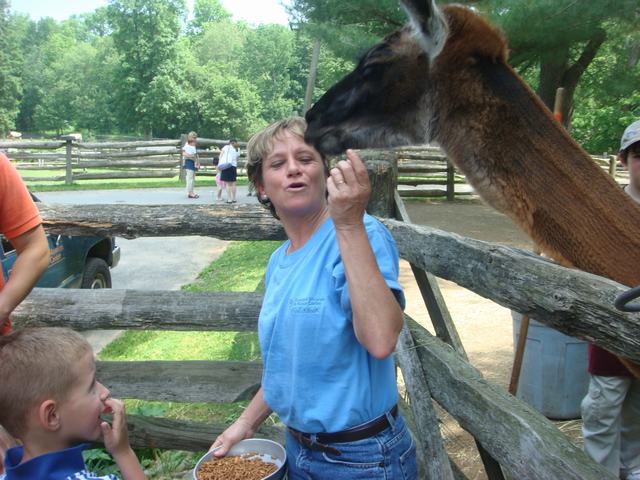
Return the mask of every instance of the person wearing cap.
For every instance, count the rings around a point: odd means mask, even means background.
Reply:
[[[628,480],[640,480],[640,383],[618,359],[615,355],[593,344],[589,344],[589,366],[590,381],[588,392],[581,404],[583,424],[582,429],[585,451],[592,459],[623,479]],[[618,159],[625,166],[629,173],[629,183],[623,190],[640,204],[640,119],[627,127],[622,137]]]
[[[219,167],[222,164],[230,164],[230,166],[221,171],[221,180],[226,183],[227,195],[227,203],[236,203],[236,191],[237,169],[237,161],[239,154],[238,143],[236,139],[231,139],[228,144],[223,147],[220,153]]]

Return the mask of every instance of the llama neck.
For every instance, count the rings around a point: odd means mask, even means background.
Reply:
[[[482,97],[478,101],[477,90],[467,89],[476,94],[475,98],[447,98],[451,92],[464,92],[463,88],[452,88],[451,83],[441,90],[445,102],[453,103],[456,108],[440,108],[441,114],[437,140],[483,198],[495,208],[507,214],[527,232],[546,254],[588,271],[634,287],[640,280],[640,207],[571,139],[546,108],[507,65],[483,65],[478,69],[482,75]]]

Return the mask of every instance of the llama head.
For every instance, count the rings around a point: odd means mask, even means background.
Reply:
[[[438,90],[452,86],[447,84],[446,76],[474,60],[478,56],[488,55],[493,60],[506,58],[506,47],[501,35],[467,8],[449,6],[440,12],[433,0],[401,0],[410,20],[409,24],[386,37],[366,53],[353,71],[326,92],[306,115],[308,126],[306,140],[325,154],[336,154],[348,148],[364,148],[389,147],[428,142],[437,134],[439,110]]]

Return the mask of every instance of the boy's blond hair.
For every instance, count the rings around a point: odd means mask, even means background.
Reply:
[[[258,183],[262,181],[262,169],[263,159],[269,155],[273,148],[273,142],[287,131],[298,137],[304,141],[304,137],[307,126],[306,120],[302,117],[296,116],[292,116],[273,123],[254,135],[249,141],[246,148],[247,160],[247,173],[249,180],[253,185],[257,192]],[[269,209],[275,218],[279,218],[276,213],[275,208],[269,199],[263,199],[258,194],[258,200]],[[327,175],[328,173],[328,164],[325,156],[320,153]]]
[[[193,131],[192,131],[188,133],[187,137],[187,141],[189,141],[197,138],[197,133]]]
[[[83,336],[76,332],[67,328],[49,328],[29,328],[15,331],[8,335],[0,338],[0,423],[15,437],[20,438],[26,430],[28,413],[38,403],[50,398],[60,402],[65,400],[77,378],[76,366],[85,355],[92,352],[91,346]]]

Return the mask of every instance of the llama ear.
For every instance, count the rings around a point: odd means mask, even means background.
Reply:
[[[441,51],[445,43],[447,37],[448,31],[447,25],[443,17],[441,12],[437,7],[434,0],[401,0],[401,4],[408,16],[419,41],[431,60],[435,59]]]

